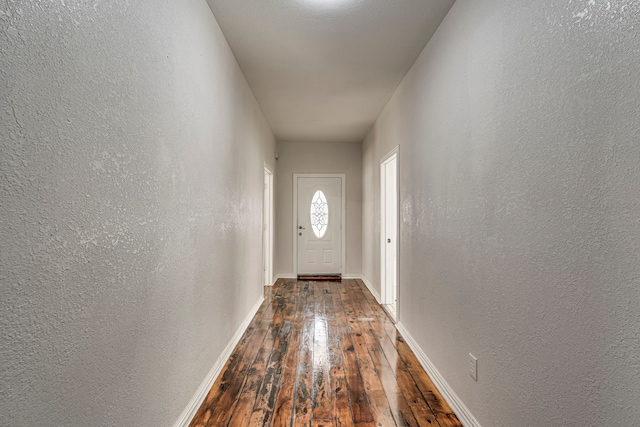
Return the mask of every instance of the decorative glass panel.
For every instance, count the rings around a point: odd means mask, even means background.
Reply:
[[[327,231],[328,221],[328,203],[324,194],[321,190],[317,190],[312,199],[310,213],[311,224],[314,233],[318,238],[322,238]]]

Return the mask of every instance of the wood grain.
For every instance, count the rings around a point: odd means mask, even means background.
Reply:
[[[421,426],[460,427],[460,423],[425,372],[394,325],[360,280],[344,280],[340,282],[314,281],[289,279],[278,281],[275,286],[265,288],[265,301],[244,334],[190,425],[194,427],[219,426],[255,426],[368,427]]]

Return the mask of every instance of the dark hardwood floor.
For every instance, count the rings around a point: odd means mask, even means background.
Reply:
[[[371,427],[412,426],[461,426],[393,324],[360,280],[329,282],[280,280],[273,288],[265,288],[265,301],[244,335],[191,423],[192,427],[213,426],[312,426],[316,427],[351,426]]]

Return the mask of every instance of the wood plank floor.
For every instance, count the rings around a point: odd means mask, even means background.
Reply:
[[[338,427],[343,426],[373,427],[412,426],[448,427],[461,425],[390,320],[360,280],[343,280],[339,282],[280,280],[273,288],[265,288],[265,300],[191,423],[192,427],[217,426],[288,426]]]

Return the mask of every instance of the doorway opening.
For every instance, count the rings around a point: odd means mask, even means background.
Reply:
[[[346,178],[345,174],[294,174],[293,191],[293,235],[294,273],[298,276],[336,276],[344,274],[345,258],[345,193],[344,189]]]
[[[273,172],[265,164],[264,171],[264,184],[263,207],[263,251],[264,285],[269,286],[273,285],[273,236],[274,206],[273,177]]]
[[[381,160],[381,234],[381,247],[380,251],[381,257],[381,289],[382,305],[395,321],[398,316],[398,298],[399,294],[398,283],[398,180],[398,147],[396,147]]]

